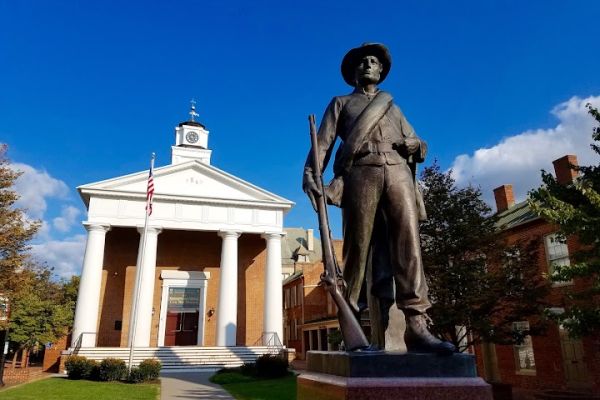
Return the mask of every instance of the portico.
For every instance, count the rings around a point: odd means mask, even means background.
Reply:
[[[202,125],[194,121],[188,121],[176,127],[176,146],[172,146],[172,164],[154,169],[155,194],[153,210],[147,231],[144,255],[140,260],[140,252],[145,212],[145,195],[148,172],[144,171],[79,187],[80,194],[88,208],[88,218],[84,224],[88,233],[73,331],[72,347],[126,347],[130,345],[129,332],[133,319],[131,304],[135,295],[138,299],[134,342],[136,347],[150,347],[176,345],[219,346],[251,346],[266,332],[274,332],[282,339],[281,260],[281,239],[283,235],[283,216],[292,207],[293,203],[231,175],[210,165],[210,150],[206,149],[208,132]]]

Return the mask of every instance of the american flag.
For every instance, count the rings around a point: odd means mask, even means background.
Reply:
[[[154,191],[153,167],[154,163],[154,155],[153,153],[152,157],[147,186],[147,190],[146,209],[148,215],[152,215],[152,202]]]

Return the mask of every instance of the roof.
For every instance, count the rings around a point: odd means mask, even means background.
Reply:
[[[299,270],[295,272],[294,273],[283,280],[282,285],[284,285],[291,282],[295,280],[303,275],[303,270]]]
[[[192,160],[187,162],[155,168],[153,174],[156,190],[154,196],[155,200],[168,199],[215,202],[246,205],[258,205],[286,209],[292,208],[293,202],[263,189],[212,166],[196,160]],[[91,196],[121,196],[142,198],[146,197],[148,170],[84,185],[78,187],[79,192],[87,207]],[[183,185],[180,183],[190,181],[203,183]]]
[[[294,254],[298,255],[309,256],[310,254],[310,253],[301,243],[294,252]]]
[[[306,250],[307,254],[299,253],[297,252],[300,246],[304,247],[304,249],[308,249],[307,236],[307,229],[301,228],[283,228],[286,233],[282,241],[282,263],[285,265],[294,264],[296,254],[307,255],[311,263],[321,261],[322,257],[321,243],[319,238],[314,237],[314,251]]]
[[[508,209],[495,215],[497,219],[495,225],[498,230],[507,230],[538,219],[540,218],[531,209],[527,201],[523,201],[514,205]]]
[[[179,128],[180,127],[184,125],[200,127],[204,129],[206,128],[204,125],[196,121],[186,121],[178,124]]]

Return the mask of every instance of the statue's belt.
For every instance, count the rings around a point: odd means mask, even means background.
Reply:
[[[384,142],[366,142],[360,149],[356,155],[361,155],[373,153],[391,153],[396,151],[399,145],[394,143]]]

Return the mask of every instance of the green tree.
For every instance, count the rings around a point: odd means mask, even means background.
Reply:
[[[0,329],[10,328],[9,338],[16,347],[15,356],[23,349],[27,353],[33,347],[54,341],[67,333],[72,322],[79,278],[75,276],[68,281],[53,281],[52,276],[52,269],[46,265],[39,265],[32,259],[29,253],[30,248],[28,244],[40,228],[40,221],[29,221],[23,210],[14,206],[19,197],[14,188],[15,181],[22,174],[12,169],[6,156],[7,145],[0,145],[0,296],[8,300],[10,311],[10,321],[0,321]]]
[[[28,261],[28,243],[38,231],[40,225],[40,221],[29,221],[26,217],[23,210],[13,206],[19,197],[13,188],[15,181],[21,174],[12,169],[6,156],[7,146],[0,143],[0,294],[9,301],[9,307],[13,301],[14,293],[20,286],[22,277],[18,272],[22,270]],[[6,329],[5,322],[0,321],[0,329]]]
[[[421,175],[421,182],[428,219],[421,226],[421,237],[423,258],[433,306],[428,312],[434,322],[432,329],[441,337],[450,341],[462,351],[471,345],[484,341],[498,343],[516,343],[523,337],[512,330],[512,322],[521,321],[529,317],[542,314],[544,306],[543,299],[547,291],[547,286],[537,274],[535,259],[536,255],[534,243],[522,242],[509,245],[504,241],[491,214],[491,209],[481,198],[481,189],[471,186],[458,189],[450,172],[441,172],[437,163],[424,169]],[[543,328],[542,320],[531,324],[530,334]]]
[[[49,342],[54,342],[59,338],[67,334],[73,318],[73,301],[67,292],[68,288],[63,282],[56,282],[51,279],[52,270],[44,266],[29,266],[21,272],[21,285],[15,293],[10,322],[10,341],[17,343],[17,350],[28,350],[38,345],[42,345]]]
[[[573,254],[573,264],[565,266],[555,266],[550,278],[554,282],[568,282],[575,279],[580,281],[575,285],[567,289],[565,301],[562,305],[566,311],[561,314],[549,314],[553,318],[567,328],[572,336],[586,336],[600,333],[600,209],[600,165],[584,166],[570,166],[581,174],[572,184],[562,185],[548,172],[542,171],[543,186],[529,193],[529,205],[538,215],[559,227],[559,237],[564,241],[571,236],[575,236],[583,248]],[[587,103],[589,114],[600,124],[600,111]],[[600,125],[593,128],[592,137],[597,144],[600,139]],[[600,147],[592,142],[591,147],[595,153],[600,155]]]

